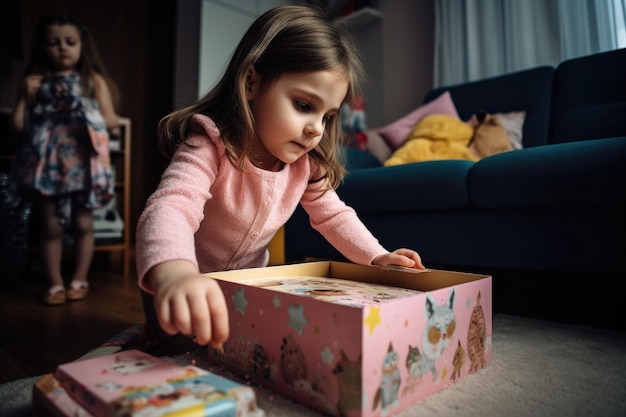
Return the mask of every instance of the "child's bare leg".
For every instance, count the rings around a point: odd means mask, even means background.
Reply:
[[[95,243],[94,242],[94,236],[93,217],[92,210],[87,208],[81,203],[77,204],[73,204],[72,210],[74,243],[75,265],[74,274],[71,281],[75,282],[86,283],[88,278],[88,272],[92,261]]]
[[[42,258],[45,272],[51,287],[65,286],[63,280],[61,273],[62,245],[63,229],[56,214],[56,199],[48,197],[41,197],[39,200],[40,205],[41,223],[41,236]]]

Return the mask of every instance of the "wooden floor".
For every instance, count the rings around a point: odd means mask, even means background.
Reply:
[[[47,287],[43,275],[34,267],[29,268],[20,281],[11,285],[0,287],[0,383],[22,378],[40,375],[54,371],[57,365],[76,359],[130,325],[143,323],[143,311],[135,276],[123,278],[121,268],[114,263],[99,260],[95,257],[90,276],[90,292],[87,299],[68,303],[58,306],[45,306],[40,301],[41,296]]]

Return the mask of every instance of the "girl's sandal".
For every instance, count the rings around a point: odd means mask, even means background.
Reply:
[[[85,299],[87,295],[89,290],[87,282],[77,281],[72,281],[67,291],[67,300],[74,301]]]
[[[46,293],[43,298],[44,304],[51,305],[60,305],[66,303],[66,292],[63,286],[57,285],[50,288]]]

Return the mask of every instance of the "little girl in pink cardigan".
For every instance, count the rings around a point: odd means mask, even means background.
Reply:
[[[217,282],[202,275],[207,272],[267,266],[268,243],[300,203],[309,215],[312,226],[346,257],[355,263],[384,266],[392,264],[424,270],[419,254],[410,249],[386,250],[360,221],[353,209],[340,200],[335,191],[345,172],[339,157],[342,139],[338,114],[344,101],[354,95],[363,70],[350,39],[315,9],[304,6],[285,6],[272,9],[258,18],[247,31],[234,53],[223,78],[208,94],[194,104],[166,116],[159,124],[160,147],[171,159],[158,188],[148,200],[137,227],[137,265],[140,288],[154,296],[154,307],[160,326],[168,333],[195,334],[197,343],[219,345],[229,334],[228,314],[223,294]]]

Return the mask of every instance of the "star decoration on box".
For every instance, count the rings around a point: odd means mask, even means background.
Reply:
[[[237,289],[239,290],[235,290],[235,292],[233,296],[232,297],[234,303],[235,309],[235,311],[239,311],[244,317],[245,315],[245,310],[247,306],[248,302],[245,297],[244,290],[242,289]]]
[[[365,319],[364,322],[369,328],[369,334],[371,335],[374,331],[377,326],[382,323],[380,316],[380,308],[378,307],[370,307],[369,310],[368,315]]]
[[[281,304],[281,299],[276,295],[273,299],[273,304],[275,309],[277,309],[281,307],[282,303]]]
[[[297,305],[291,304],[288,309],[289,317],[289,325],[297,331],[300,336],[302,334],[302,330],[308,323],[307,319],[304,316],[304,307],[301,305]]]
[[[334,359],[334,356],[331,351],[327,346],[326,348],[324,348],[320,354],[324,363],[327,364],[332,364]]]

